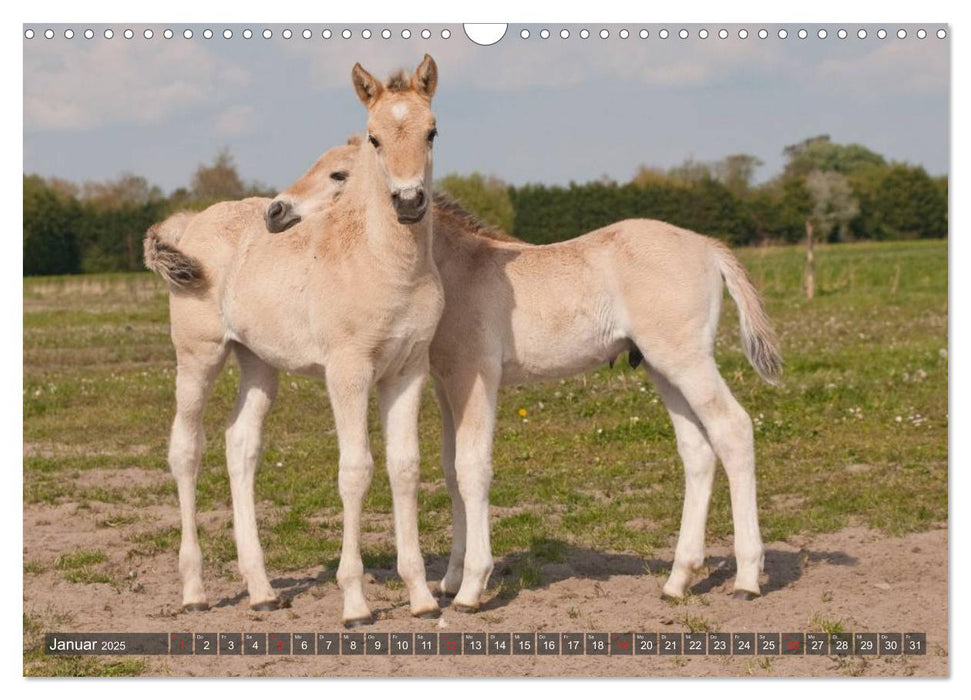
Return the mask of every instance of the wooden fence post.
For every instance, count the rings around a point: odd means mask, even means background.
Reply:
[[[807,249],[805,279],[806,293],[808,300],[813,300],[815,291],[815,273],[814,250],[814,237],[813,226],[811,220],[807,219],[805,223],[806,227],[807,241]]]

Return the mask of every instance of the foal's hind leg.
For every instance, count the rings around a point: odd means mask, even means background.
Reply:
[[[702,566],[704,561],[705,529],[715,470],[716,457],[702,426],[680,391],[655,370],[648,368],[648,372],[655,384],[669,413],[676,435],[678,451],[683,462],[685,473],[685,493],[680,531],[671,573],[663,588],[664,595],[676,598],[683,597],[694,573]]]
[[[759,577],[763,563],[763,548],[758,523],[753,428],[750,417],[732,395],[720,374],[711,355],[682,353],[680,360],[663,365],[653,364],[682,394],[701,423],[716,454],[722,463],[729,481],[734,529],[735,551],[738,569],[734,586],[736,597],[752,597],[760,594]]]
[[[179,554],[179,567],[183,588],[183,610],[206,610],[208,604],[202,580],[202,554],[198,541],[196,518],[196,482],[204,445],[203,416],[206,402],[227,355],[227,348],[222,343],[205,343],[177,346],[176,413],[171,432],[168,460],[177,485],[181,518],[181,544]]]
[[[458,591],[462,582],[466,544],[465,506],[458,485],[455,464],[455,429],[453,413],[446,394],[439,381],[436,379],[436,392],[442,418],[442,434],[441,463],[445,481],[452,504],[452,546],[446,573],[439,585],[440,593],[453,597]]]
[[[274,368],[261,360],[245,347],[236,344],[235,349],[241,372],[239,389],[230,424],[226,431],[226,454],[232,496],[234,527],[239,569],[248,589],[251,608],[255,610],[271,610],[278,606],[277,597],[266,575],[263,552],[259,542],[255,508],[255,474],[260,456],[262,425],[275,397],[278,384],[278,373]]]

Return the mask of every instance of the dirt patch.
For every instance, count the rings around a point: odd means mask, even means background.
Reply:
[[[79,472],[77,477],[72,480],[81,488],[102,488],[108,490],[127,490],[158,487],[171,482],[172,478],[168,471],[143,469],[135,467],[127,467],[123,469],[90,469]]]
[[[23,447],[24,458],[34,458],[57,459],[82,456],[97,456],[123,457],[143,456],[149,454],[150,448],[146,445],[134,445],[121,449],[112,449],[97,448],[90,445],[80,445],[51,442],[41,442],[25,443]]]
[[[625,528],[636,531],[654,531],[659,529],[660,524],[652,520],[644,518],[634,518],[624,523]]]
[[[148,657],[148,675],[382,676],[387,675],[456,676],[738,676],[947,675],[947,530],[943,528],[901,537],[888,537],[856,527],[835,533],[767,544],[763,597],[751,602],[735,601],[729,593],[735,567],[729,542],[714,545],[692,596],[683,604],[661,601],[660,589],[673,552],[665,549],[652,559],[566,546],[563,561],[541,566],[542,586],[497,596],[493,587],[479,614],[461,614],[446,606],[439,621],[415,620],[409,616],[406,594],[391,570],[369,570],[366,593],[379,620],[366,631],[521,632],[525,631],[598,632],[714,630],[732,632],[819,631],[823,625],[839,624],[847,631],[926,631],[928,655],[921,657],[725,657],[551,657],[547,656],[473,657]],[[109,526],[113,507],[85,508],[67,505],[29,505],[24,512],[24,561],[53,563],[59,556],[80,550],[105,552],[107,559],[100,565],[111,574],[111,583],[71,583],[53,564],[25,574],[24,612],[61,631],[340,631],[341,597],[332,572],[319,567],[280,574],[273,582],[278,591],[292,601],[291,607],[270,613],[249,612],[242,582],[218,577],[210,566],[206,578],[212,611],[190,614],[179,612],[180,588],[175,551],[133,560],[127,556],[133,532],[178,524],[176,513],[149,508],[138,521],[117,527]],[[429,581],[444,574],[445,555],[429,556]],[[225,521],[228,511],[201,517],[203,527]],[[511,557],[497,562],[497,570],[510,566]]]

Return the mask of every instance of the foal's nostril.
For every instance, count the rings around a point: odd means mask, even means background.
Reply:
[[[267,212],[267,218],[270,220],[274,220],[280,217],[283,213],[285,208],[282,202],[278,201],[273,201],[269,206]]]
[[[422,186],[394,191],[391,196],[393,208],[397,214],[399,223],[416,223],[422,220],[427,206],[427,199]]]
[[[425,204],[425,197],[423,188],[411,188],[413,189],[393,191],[391,195],[392,201],[395,206],[405,206],[409,208],[419,208]]]
[[[271,233],[280,233],[301,220],[300,218],[293,215],[293,208],[288,202],[276,200],[267,205],[264,215],[267,230]]]

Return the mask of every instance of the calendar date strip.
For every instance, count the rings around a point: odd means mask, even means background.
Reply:
[[[403,632],[302,632],[285,632],[60,633],[45,634],[44,653],[51,655],[173,655],[252,656],[281,655],[401,656],[480,656],[484,655],[569,656],[744,656],[749,655],[860,656],[926,655],[926,633],[908,632],[798,633],[658,632],[596,633],[588,632]]]

